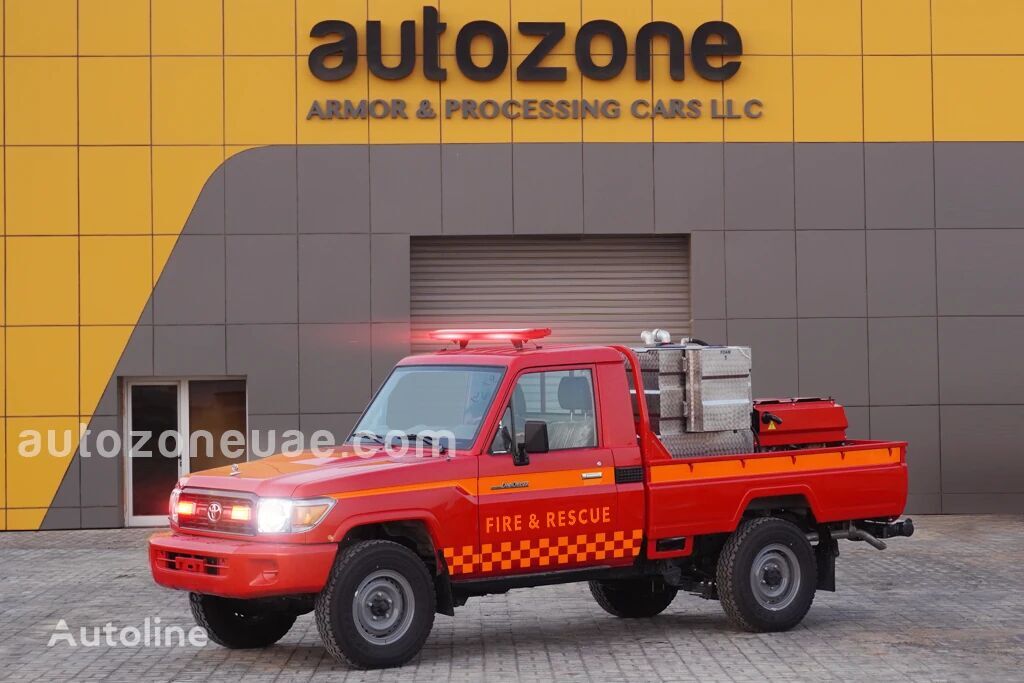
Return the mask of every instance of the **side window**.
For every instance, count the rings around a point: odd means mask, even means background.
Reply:
[[[596,446],[597,440],[592,372],[588,369],[537,372],[521,375],[514,390],[511,405],[507,409],[492,446],[492,453],[502,452],[503,448],[501,429],[511,423],[511,436],[515,444],[522,443],[525,437],[525,425],[527,421],[544,421],[547,425],[549,447],[552,451]]]

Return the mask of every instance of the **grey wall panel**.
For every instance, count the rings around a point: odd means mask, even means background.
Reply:
[[[534,143],[513,145],[513,178],[515,234],[555,234],[562,233],[577,234],[583,232],[583,150],[581,144],[561,143]]]
[[[227,237],[226,251],[227,274],[226,297],[227,323],[293,323],[298,321],[298,267],[297,238],[293,235],[240,235]]]
[[[848,421],[847,437],[851,439],[866,439],[870,438],[870,413],[869,408],[861,406],[852,406],[846,405],[845,410]]]
[[[868,365],[867,320],[858,318],[820,318],[816,319],[800,319],[799,324],[799,392],[805,396],[831,396],[847,406],[865,406],[869,404],[868,387]]]
[[[366,234],[343,234],[319,235],[300,235],[298,249],[299,322],[326,323],[366,321],[370,319],[370,289],[367,285],[371,276],[371,237]]]
[[[362,412],[370,390],[370,371],[371,361],[369,324],[302,324],[300,330],[300,413],[341,413]]]
[[[295,146],[269,146],[247,150],[232,157],[225,162],[226,174],[226,229],[228,233],[243,234],[271,234],[294,233],[297,228],[297,193],[296,150]]]
[[[303,434],[311,438],[319,431],[326,431],[332,436],[331,443],[336,444],[342,444],[347,437],[352,431],[359,416],[359,413],[322,414],[317,413],[305,413],[301,416],[300,427]]]
[[[202,188],[186,221],[185,234],[223,234],[225,230],[226,202],[225,169],[223,164],[215,170]],[[153,197],[154,209],[161,210],[160,197]]]
[[[287,432],[300,430],[300,416],[296,414],[274,415],[250,414],[248,420],[249,437],[248,442],[249,456],[255,459],[269,456],[279,451],[282,443],[291,436]]]
[[[893,316],[936,315],[936,291],[935,230],[872,230],[867,232],[867,278],[868,314],[874,316]]]
[[[942,468],[943,493],[983,494],[988,493],[1024,493],[1024,443],[1020,438],[1020,429],[1024,421],[1024,406],[943,406],[941,410]]]
[[[797,143],[795,147],[795,164],[796,228],[801,229],[860,229],[865,227],[864,172],[864,150],[862,144],[830,143]]]
[[[138,325],[133,331],[104,390],[95,409],[91,411],[94,416],[109,416],[119,414],[119,377],[141,377],[153,375],[153,327],[149,325]],[[83,405],[82,410],[87,413],[91,410],[89,406]]]
[[[996,142],[992,143],[970,142],[966,143],[940,143],[935,146],[936,223],[939,228],[985,228],[1024,227],[1024,159],[1024,143]]]
[[[794,231],[728,231],[725,236],[726,256],[726,286],[728,315],[732,318],[761,318],[772,317],[793,318],[797,315],[795,236]]]
[[[590,234],[621,234],[650,233],[654,231],[654,185],[653,150],[652,145],[611,143],[590,143],[583,147],[583,172],[584,232]]]
[[[402,358],[410,354],[410,323],[406,322],[399,323],[374,323],[371,327],[371,375],[372,391],[375,391],[390,373],[394,365]]]
[[[82,463],[85,459],[75,452],[72,457],[61,483],[51,502],[51,509],[58,508],[75,508],[81,506],[81,495]],[[66,435],[74,439],[73,435],[65,433],[55,435],[56,443],[62,443]]]
[[[225,343],[225,325],[174,325],[174,326],[154,326],[154,375],[170,376],[221,375],[226,374]]]
[[[299,409],[298,342],[298,326],[294,324],[270,324],[266,325],[228,325],[227,330],[227,374],[247,377],[248,414],[297,413]]]
[[[82,448],[79,453],[81,472],[81,505],[85,507],[118,507],[122,504],[121,487],[121,473],[123,466],[124,447],[117,450],[114,457],[107,457],[108,453],[114,449],[115,442],[108,436],[103,436],[104,432],[122,433],[122,422],[114,417],[97,417],[90,422],[83,446],[85,452],[89,453],[89,457],[82,457]]]
[[[443,146],[441,150],[443,205],[443,233],[448,234],[512,234],[514,222],[513,210],[512,145],[489,145],[459,144]]]
[[[722,232],[701,231],[690,234],[691,256],[690,264],[692,284],[691,303],[694,318],[726,318],[725,238]]]
[[[752,383],[755,398],[783,397],[797,396],[799,392],[798,373],[798,352],[797,321],[793,319],[733,319],[728,321],[728,344],[733,345],[750,346],[753,360]]]
[[[120,507],[87,507],[81,509],[81,525],[83,529],[93,529],[118,528],[124,526],[124,513]]]
[[[934,404],[938,402],[938,332],[935,318],[923,317],[907,318],[882,318],[870,319],[868,323],[869,336],[870,398],[872,405],[909,405]]]
[[[938,296],[939,313],[945,315],[1024,315],[1024,268],[1021,263],[1024,252],[1024,229],[1004,230],[973,229],[969,230],[941,230],[936,233]],[[1024,184],[1019,190],[1024,194]]]
[[[724,145],[720,143],[660,143],[654,145],[654,191],[655,231],[670,233],[698,230],[724,229]]]
[[[225,323],[225,237],[215,236],[183,234],[176,243],[152,295],[154,324],[204,324]]]
[[[371,240],[371,274],[370,281],[371,293],[371,319],[375,322],[407,322],[409,318],[410,295],[409,272],[409,235],[374,235]]]
[[[1024,363],[1020,362],[1019,356],[1024,344],[1024,317],[940,317],[939,322],[939,351],[940,399],[943,404],[979,404],[990,405],[1023,403],[1021,389],[1024,385]]]
[[[82,517],[81,513],[82,509],[78,507],[68,508],[52,507],[47,510],[40,528],[46,530],[75,529],[83,528],[81,522]]]
[[[377,233],[433,234],[442,233],[441,145],[375,145],[370,148],[371,230]]]
[[[887,229],[917,229],[935,227],[934,151],[932,143],[870,143],[864,145],[865,161],[865,198],[866,224],[868,228]]]
[[[370,189],[369,146],[349,145],[314,145],[299,147],[297,159],[298,230],[305,233],[355,233],[368,232],[370,228]]]
[[[1019,493],[1001,494],[986,493],[988,494],[942,494],[942,510],[944,514],[976,514],[980,513],[999,514],[1012,514],[1017,515],[1024,514],[1024,494]]]
[[[725,146],[725,228],[742,230],[759,229],[793,229],[795,224],[794,185],[794,150],[792,144],[766,143],[730,143]]]
[[[693,337],[707,342],[711,344],[722,345],[726,344],[728,339],[727,326],[727,321],[722,319],[695,319],[692,323],[691,333]]]
[[[816,230],[812,231],[798,231],[796,235],[797,259],[797,303],[800,316],[811,317],[866,316],[867,300],[865,289],[866,266],[865,230]]]
[[[917,406],[887,406],[871,407],[871,439],[908,441],[907,459],[909,471],[909,492],[916,495],[933,495],[937,498],[941,490],[941,473],[939,409],[936,405]]]

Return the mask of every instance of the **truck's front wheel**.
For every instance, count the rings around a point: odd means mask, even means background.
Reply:
[[[210,639],[221,646],[233,649],[246,649],[267,647],[278,641],[290,630],[296,619],[294,614],[255,607],[245,600],[236,600],[195,593],[190,593],[190,606],[196,623],[206,631]]]
[[[607,581],[589,581],[590,591],[599,605],[608,613],[621,618],[649,618],[661,613],[670,605],[677,593],[677,589],[650,578]]]
[[[340,553],[327,584],[316,600],[315,610],[317,626],[326,648],[331,655],[360,668],[381,668],[398,666],[410,660],[420,651],[432,628],[436,604],[433,580],[423,560],[406,547],[390,541],[372,540],[355,543]]]
[[[796,626],[805,616],[813,601],[817,584],[815,555],[805,533],[792,523],[778,518],[765,517],[744,521],[723,547],[717,564],[716,581],[721,604],[730,621],[744,630],[756,632],[784,631]]]

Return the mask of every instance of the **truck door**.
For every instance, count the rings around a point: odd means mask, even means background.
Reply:
[[[488,450],[480,459],[479,502],[480,546],[475,574],[541,572],[596,566],[629,565],[639,551],[641,530],[623,528],[618,508],[612,452],[603,446],[596,391],[594,366],[584,365],[525,371],[518,376]],[[524,442],[526,426],[529,421],[546,423],[549,451],[528,454],[529,464],[514,464],[513,449]]]

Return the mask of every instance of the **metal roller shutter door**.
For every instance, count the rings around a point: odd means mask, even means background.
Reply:
[[[691,329],[689,247],[688,236],[649,236],[635,237],[605,236],[511,237],[411,237],[411,316],[412,350],[417,353],[438,348],[426,335],[430,330],[451,327],[498,327],[549,326],[554,331],[550,341],[576,343],[638,343],[640,330],[658,327],[670,330],[674,339],[688,335]]]

